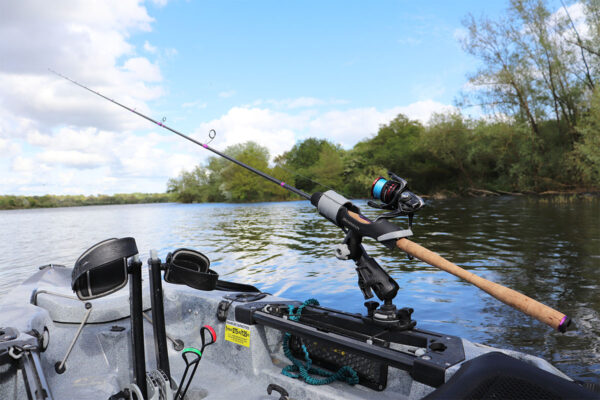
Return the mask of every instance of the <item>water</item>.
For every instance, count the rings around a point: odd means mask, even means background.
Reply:
[[[504,197],[500,198],[457,199],[432,202],[417,217],[413,240],[476,274],[522,292],[572,317],[579,327],[576,331],[561,334],[497,301],[481,291],[451,275],[416,260],[410,261],[399,251],[391,252],[367,239],[366,248],[397,281],[401,288],[396,299],[396,305],[414,307],[418,327],[461,336],[476,342],[522,351],[548,359],[570,376],[584,380],[600,380],[600,199],[593,197],[572,200]],[[94,243],[110,237],[134,236],[144,260],[150,249],[156,249],[163,261],[168,252],[180,247],[194,248],[206,254],[223,279],[253,284],[268,292],[300,300],[316,297],[323,305],[354,312],[364,312],[363,299],[357,285],[353,262],[335,259],[332,248],[344,238],[339,229],[318,215],[308,202],[254,204],[164,204],[101,206],[53,209],[0,211],[0,298],[44,264],[55,263],[71,266],[79,255]],[[376,214],[359,202],[366,214],[372,217]]]

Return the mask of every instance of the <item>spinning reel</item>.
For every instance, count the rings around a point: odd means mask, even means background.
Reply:
[[[374,181],[371,190],[371,195],[374,199],[381,200],[381,203],[370,200],[367,203],[370,207],[392,211],[381,214],[377,219],[384,218],[389,219],[400,216],[407,215],[409,218],[409,227],[411,226],[414,213],[424,207],[425,203],[421,197],[408,190],[408,185],[407,181],[390,171],[388,171],[389,181],[381,176]]]

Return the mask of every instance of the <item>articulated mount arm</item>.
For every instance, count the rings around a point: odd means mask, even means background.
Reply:
[[[385,302],[391,302],[397,293],[399,286],[383,268],[378,264],[376,260],[369,256],[362,245],[362,237],[371,237],[392,249],[396,247],[396,240],[412,235],[411,229],[403,230],[386,219],[371,221],[360,214],[360,210],[347,199],[332,190],[324,193],[316,193],[311,197],[311,201],[323,216],[341,228],[346,234],[344,242],[336,248],[336,256],[341,259],[352,259],[357,264],[358,283],[365,299],[373,298],[373,291],[379,299]]]

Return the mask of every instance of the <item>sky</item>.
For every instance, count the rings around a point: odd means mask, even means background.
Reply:
[[[296,142],[311,137],[326,138],[347,148],[376,134],[379,127],[401,113],[426,124],[432,113],[453,111],[455,100],[466,86],[469,74],[477,70],[478,62],[461,48],[460,39],[466,33],[461,21],[469,14],[494,18],[504,14],[508,1],[353,1],[282,1],[86,0],[0,0],[0,194],[31,195],[58,194],[104,194],[165,191],[167,180],[205,161],[212,154],[48,72],[49,67],[145,114],[206,143],[211,128],[218,133],[210,145],[217,149],[252,140],[268,148],[272,158],[291,148]]]

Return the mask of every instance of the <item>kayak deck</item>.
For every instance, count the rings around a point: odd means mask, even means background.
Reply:
[[[437,388],[418,381],[409,371],[392,367],[387,368],[386,387],[381,391],[359,385],[352,386],[342,382],[334,382],[328,385],[310,385],[282,374],[282,368],[291,364],[284,354],[282,345],[283,337],[281,330],[260,324],[235,321],[248,310],[248,303],[230,301],[225,323],[217,318],[218,305],[232,292],[195,290],[186,286],[164,283],[164,305],[167,335],[170,339],[167,345],[171,374],[177,385],[186,365],[172,341],[179,340],[187,347],[201,348],[200,328],[205,325],[213,326],[218,340],[205,350],[186,398],[191,399],[215,398],[274,399],[278,394],[267,395],[267,386],[274,384],[284,388],[292,399],[422,399]],[[65,364],[64,373],[57,373],[56,366],[64,357],[87,311],[84,302],[74,298],[69,285],[71,270],[63,267],[49,267],[39,272],[7,296],[0,319],[0,327],[10,326],[22,333],[48,329],[49,338],[46,351],[39,353],[41,367],[53,399],[106,399],[128,387],[133,379],[133,355],[129,311],[129,293],[125,288],[105,297],[89,301],[92,311]],[[3,374],[0,368],[0,399],[27,399],[27,389],[20,372]],[[446,367],[444,378],[445,382],[456,373],[464,362],[498,349],[471,343],[467,340],[455,338],[463,353],[462,361]],[[157,369],[152,323],[144,322],[144,334],[146,371]],[[512,357],[519,359],[564,379],[569,379],[547,362],[539,358],[517,352],[499,350]],[[227,325],[244,324],[240,328],[248,330],[248,341],[240,344],[225,339]],[[288,300],[268,295],[261,299],[261,303],[279,304]],[[144,308],[147,317],[152,318],[148,297],[149,289],[144,287]],[[412,356],[417,361],[421,358],[426,360],[435,350],[427,349]]]

